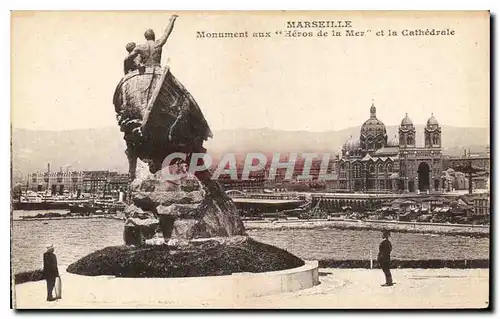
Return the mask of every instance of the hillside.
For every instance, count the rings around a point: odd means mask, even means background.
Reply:
[[[124,153],[125,145],[121,133],[117,127],[64,131],[33,131],[21,129],[13,129],[12,134],[13,168],[14,177],[24,173],[45,170],[50,162],[52,169],[57,170],[61,167],[69,165],[74,170],[115,170],[123,172],[127,172],[127,161]],[[344,143],[351,135],[356,138],[359,134],[360,127],[353,127],[342,130],[325,132],[281,131],[269,129],[242,129],[215,131],[214,138],[205,144],[210,153],[216,158],[227,152],[234,152],[238,153],[255,152],[271,153],[276,152],[297,152],[338,153]],[[489,128],[463,128],[443,126],[443,147],[446,154],[455,155],[461,155],[464,148],[469,148],[473,151],[483,151],[485,145],[489,145]],[[417,125],[417,144],[423,144],[423,126]],[[389,139],[393,138],[397,132],[398,126],[387,126]]]

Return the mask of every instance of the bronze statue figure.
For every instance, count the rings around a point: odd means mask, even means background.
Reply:
[[[126,45],[126,49],[129,54],[125,59],[124,62],[124,73],[125,75],[129,73],[130,72],[137,70],[141,66],[140,57],[138,56],[134,58],[130,58],[130,53],[134,50],[136,46],[136,42],[131,42]]]
[[[145,31],[144,36],[146,40],[146,43],[135,47],[130,53],[128,58],[133,59],[139,55],[141,59],[142,64],[146,67],[161,66],[162,49],[171,33],[173,29],[176,18],[177,20],[177,15],[173,15],[170,20],[169,24],[165,30],[163,35],[156,42],[155,34],[153,30],[149,29]]]

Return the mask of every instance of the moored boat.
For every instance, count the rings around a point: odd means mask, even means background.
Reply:
[[[95,205],[87,203],[88,204],[72,204],[69,206],[69,210],[71,214],[93,214],[96,212],[97,208]]]

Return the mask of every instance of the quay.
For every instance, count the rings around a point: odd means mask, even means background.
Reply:
[[[122,217],[114,215],[90,215],[88,216],[72,216],[50,217],[45,217],[17,218],[16,218],[12,220],[19,221],[39,221],[58,220],[64,220],[85,219],[111,219],[124,221],[125,219]]]
[[[231,196],[239,209],[252,208],[258,208],[276,211],[297,208],[309,202],[311,207],[315,207],[327,211],[340,211],[347,206],[354,211],[364,211],[375,210],[384,206],[389,206],[398,203],[398,205],[406,203],[417,204],[424,204],[425,207],[440,205],[455,201],[460,201],[473,209],[475,215],[489,215],[490,204],[488,191],[479,191],[472,194],[464,192],[453,192],[443,193],[439,192],[407,193],[398,194],[392,193],[349,193],[301,192],[253,193],[231,192]]]

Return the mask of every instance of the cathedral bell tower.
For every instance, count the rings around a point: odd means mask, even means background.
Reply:
[[[428,120],[424,131],[425,145],[426,148],[441,148],[441,128],[439,124],[433,114],[431,114],[431,116]]]
[[[399,128],[399,141],[400,147],[404,148],[409,147],[415,147],[416,143],[415,138],[416,133],[414,124],[408,116],[407,112],[405,116],[403,119]]]

